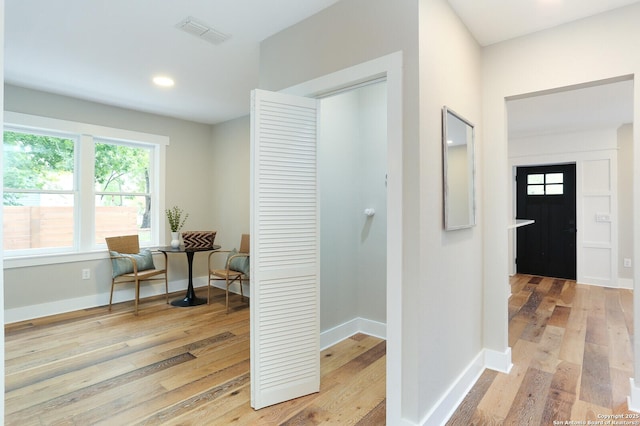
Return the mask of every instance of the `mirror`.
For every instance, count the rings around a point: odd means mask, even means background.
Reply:
[[[444,207],[444,229],[449,230],[467,228],[475,225],[475,187],[474,176],[475,172],[474,157],[474,125],[450,109],[445,106],[442,111],[443,161]]]

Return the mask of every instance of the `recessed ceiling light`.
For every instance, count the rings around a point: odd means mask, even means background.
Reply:
[[[175,83],[173,79],[169,77],[165,76],[155,76],[154,78],[153,76],[153,81],[156,85],[164,87],[170,87],[174,86]]]

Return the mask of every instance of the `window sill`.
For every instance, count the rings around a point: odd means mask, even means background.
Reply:
[[[9,269],[36,266],[90,261],[108,258],[108,252],[104,250],[82,253],[48,254],[19,257],[5,257],[3,260],[4,269]]]

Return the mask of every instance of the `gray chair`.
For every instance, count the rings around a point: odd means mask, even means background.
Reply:
[[[140,282],[147,281],[164,280],[165,286],[166,302],[168,303],[167,253],[164,253],[164,268],[160,269],[156,268],[153,261],[153,253],[149,250],[140,250],[138,235],[109,237],[105,238],[110,255],[112,267],[112,282],[109,306],[111,311],[114,288],[116,284],[129,283],[134,283],[135,287],[135,315],[138,315],[138,311],[140,288]]]
[[[209,269],[208,294],[207,303],[210,304],[210,291],[212,281],[225,281],[226,297],[226,311],[229,312],[229,288],[231,284],[237,281],[240,285],[240,293],[244,300],[243,288],[242,281],[250,282],[249,274],[250,238],[249,234],[242,234],[239,250],[223,250],[211,252],[208,259]],[[212,259],[221,253],[227,253],[227,257],[224,268],[218,270],[212,266]]]

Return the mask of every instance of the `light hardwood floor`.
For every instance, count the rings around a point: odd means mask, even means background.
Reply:
[[[224,314],[224,293],[218,289],[211,305],[178,309],[164,304],[163,298],[143,300],[138,318],[132,315],[132,302],[115,305],[112,313],[101,307],[6,326],[6,365],[5,424],[10,425],[124,425],[147,424],[219,425],[342,424],[383,425],[385,416],[385,341],[358,334],[321,353],[322,392],[257,411],[250,409],[249,366],[249,309],[239,296],[232,296],[232,313]],[[580,285],[572,281],[518,275],[511,280],[512,294],[509,303],[509,339],[514,365],[509,375],[486,370],[447,424],[452,425],[552,425],[554,421],[597,421],[598,416],[629,413],[626,401],[633,372],[632,355],[632,291]]]
[[[606,421],[606,415],[638,415],[629,411],[626,399],[630,389],[629,378],[633,376],[632,338],[633,334],[632,307],[632,294],[630,290],[612,289],[577,284],[573,281],[517,275],[511,279],[512,296],[509,301],[509,345],[512,349],[513,367],[509,375],[486,370],[447,424],[452,425],[553,425],[554,421],[573,422]],[[617,420],[639,424],[640,418],[623,418]]]
[[[111,313],[104,307],[74,312],[5,326],[5,387],[5,425],[179,425],[249,425],[340,424],[383,425],[385,417],[385,380],[386,346],[383,340],[359,334],[341,342],[321,353],[321,392],[257,411],[250,408],[249,359],[249,309],[239,296],[231,296],[232,313],[225,314],[224,291],[216,289],[212,304],[186,308],[173,307],[164,303],[164,298],[145,299],[141,302],[139,317],[134,316],[132,302],[115,305]],[[200,298],[207,295],[205,290],[198,290]],[[184,294],[173,294],[172,298],[180,298]]]

